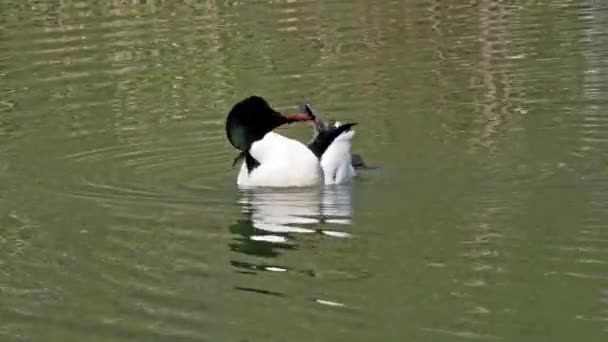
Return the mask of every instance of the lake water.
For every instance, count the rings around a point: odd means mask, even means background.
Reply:
[[[0,9],[0,341],[438,341],[495,340],[508,341],[607,341],[608,329],[608,6],[601,0],[523,1],[450,1],[428,0],[137,1],[1,0]],[[377,168],[363,171],[352,186],[308,190],[238,191],[232,162],[237,153],[225,139],[224,120],[232,104],[251,94],[263,95],[279,111],[296,111],[298,101],[308,101],[328,118],[359,122],[353,150]],[[278,131],[307,141],[311,127],[302,124]]]

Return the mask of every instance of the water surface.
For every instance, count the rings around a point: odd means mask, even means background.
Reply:
[[[417,341],[501,340],[506,341],[604,341],[608,336],[608,31],[608,8],[600,1],[473,1],[448,3],[436,0],[382,1],[26,1],[0,0],[0,341]],[[353,186],[291,191],[237,190],[231,164],[236,153],[224,137],[224,119],[232,104],[250,94],[264,95],[276,108],[288,112],[304,99],[332,119],[358,122],[354,149],[379,168],[362,172]],[[279,131],[306,141],[311,133],[305,125]]]

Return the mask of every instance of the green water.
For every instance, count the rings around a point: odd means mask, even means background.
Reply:
[[[388,341],[606,341],[608,337],[608,9],[602,0],[558,1],[321,0],[244,1],[138,1],[0,0],[0,341]],[[353,186],[302,191],[238,191],[231,163],[236,154],[224,136],[224,117],[235,102],[250,94],[264,95],[275,108],[288,112],[305,99],[329,118],[358,122],[354,150],[378,168],[362,172]],[[306,141],[311,129],[304,125],[279,131]]]

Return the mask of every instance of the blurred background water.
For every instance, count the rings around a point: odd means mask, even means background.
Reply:
[[[605,341],[608,334],[608,6],[602,0],[508,1],[477,0],[465,1],[414,0],[138,1],[1,0],[0,14],[0,341],[449,341],[472,340],[534,341]],[[250,94],[264,95],[274,107],[289,112],[305,99],[331,119],[358,122],[354,149],[378,169],[362,172],[353,186],[293,191],[238,191],[231,163],[236,153],[225,139],[223,121],[232,104]],[[282,134],[308,140],[311,128],[303,125],[282,130]]]

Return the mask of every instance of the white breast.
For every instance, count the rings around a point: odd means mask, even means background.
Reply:
[[[323,171],[325,184],[342,184],[349,183],[355,175],[355,171],[352,165],[351,156],[351,149],[352,139],[355,132],[351,129],[337,137],[323,154],[320,161]]]
[[[261,164],[249,173],[244,162],[242,165],[237,180],[239,186],[295,187],[311,186],[323,183],[323,173],[319,162],[315,155],[301,142],[288,138],[273,132],[268,132],[264,138],[253,143],[249,153]]]

